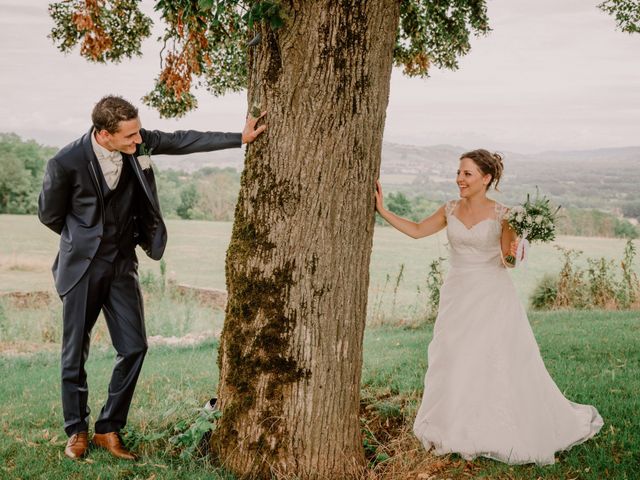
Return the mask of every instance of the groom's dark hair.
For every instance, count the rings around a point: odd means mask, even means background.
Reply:
[[[105,130],[112,134],[117,133],[119,122],[134,119],[138,117],[138,109],[120,96],[109,95],[102,98],[95,106],[92,112],[92,120],[94,128],[98,131]]]

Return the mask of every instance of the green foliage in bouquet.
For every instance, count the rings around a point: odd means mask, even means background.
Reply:
[[[525,202],[511,209],[507,217],[507,220],[510,226],[522,240],[527,240],[532,243],[537,242],[547,243],[554,240],[556,235],[556,224],[557,214],[560,209],[560,206],[554,209],[546,196],[540,196],[538,188],[534,199],[528,194]],[[516,259],[512,255],[508,255],[504,260],[513,265]]]

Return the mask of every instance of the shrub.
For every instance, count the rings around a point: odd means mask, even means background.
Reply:
[[[587,260],[589,265],[587,270],[589,281],[589,287],[590,299],[592,306],[599,308],[613,310],[617,309],[616,292],[616,284],[613,271],[614,265],[613,261],[608,261],[604,258],[597,259],[589,258]]]
[[[557,293],[554,308],[583,308],[588,304],[587,297],[588,299],[586,285],[583,278],[584,274],[580,269],[575,266],[574,262],[580,256],[582,252],[574,249],[566,249],[562,247],[556,246],[561,252],[564,258],[563,266],[559,274],[559,278],[557,284]]]
[[[632,267],[636,252],[633,242],[628,239],[625,249],[623,259],[620,263],[621,269],[620,279],[618,281],[614,261],[603,258],[596,259],[588,258],[586,272],[575,265],[575,260],[581,255],[580,251],[558,247],[564,258],[563,266],[557,277],[552,275],[545,275],[536,286],[530,298],[531,307],[535,309],[560,309],[564,308],[581,309],[595,308],[612,310],[631,309],[640,309],[640,284],[637,276]]]
[[[388,195],[387,200],[387,206],[388,210],[397,215],[404,217],[408,217],[412,212],[412,204],[410,200],[401,192],[393,192]]]
[[[430,263],[427,278],[428,301],[427,320],[434,321],[437,316],[440,298],[440,289],[444,281],[443,264],[444,259],[446,258],[440,257]]]
[[[614,235],[619,238],[635,239],[638,238],[638,229],[627,220],[623,220],[617,219],[614,229]]]
[[[636,274],[632,269],[633,262],[636,252],[635,246],[632,241],[627,241],[625,248],[623,259],[621,262],[622,278],[617,291],[617,296],[618,302],[621,307],[626,309],[634,306],[639,307],[636,304],[640,298],[640,283]]]
[[[530,298],[530,304],[533,309],[540,310],[552,309],[556,303],[558,294],[558,281],[552,274],[545,274],[536,286]]]

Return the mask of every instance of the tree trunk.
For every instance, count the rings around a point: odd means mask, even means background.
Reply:
[[[249,52],[250,105],[258,99],[262,109],[268,110],[266,133],[247,149],[231,242],[227,254],[226,273],[229,298],[219,354],[220,376],[219,396],[223,414],[212,439],[213,450],[225,467],[247,478],[270,478],[274,475],[301,478],[360,478],[365,466],[359,419],[360,378],[374,218],[374,189],[379,172],[383,131],[400,3],[396,0],[356,1],[292,0],[286,8],[286,25],[275,31],[260,25],[261,43]]]

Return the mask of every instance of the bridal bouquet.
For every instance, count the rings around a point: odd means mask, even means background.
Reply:
[[[515,257],[512,255],[505,256],[505,261],[512,265],[516,265],[522,261],[526,261],[528,247],[530,243],[537,242],[546,243],[554,240],[556,233],[555,231],[557,214],[560,208],[559,206],[554,210],[546,197],[540,195],[536,188],[536,197],[532,200],[529,193],[525,202],[511,209],[506,219],[511,228],[514,230],[520,239]]]

